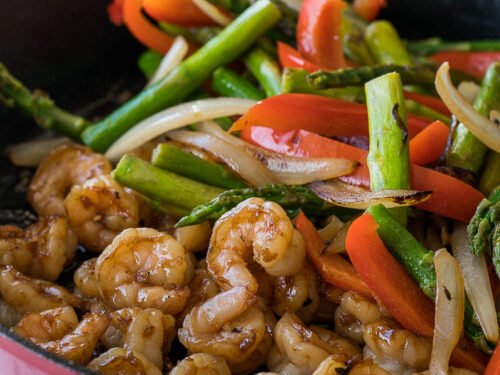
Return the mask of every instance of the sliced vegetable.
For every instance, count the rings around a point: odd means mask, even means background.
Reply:
[[[451,245],[453,253],[459,264],[464,278],[466,291],[473,308],[476,313],[486,338],[490,341],[497,342],[499,337],[499,329],[496,311],[488,272],[484,254],[476,255],[470,253],[466,225],[461,223],[456,223],[451,238]]]
[[[438,98],[413,92],[408,92],[410,91],[405,90],[404,95],[406,100],[407,99],[413,100],[426,106],[440,113],[449,117],[451,113],[444,103]],[[472,82],[468,82],[473,85],[476,86],[476,84]]]
[[[446,147],[450,131],[449,127],[444,124],[440,121],[435,121],[414,137],[410,142],[410,162],[415,164],[422,165],[428,164],[436,161],[443,153]]]
[[[42,138],[20,143],[7,148],[7,154],[11,162],[15,165],[21,167],[35,167],[39,165],[41,161],[51,153],[55,149],[63,145],[69,145],[73,143],[69,138],[63,137],[59,137],[55,138]]]
[[[488,363],[488,365],[485,372],[484,371],[484,375],[499,375],[500,373],[500,346],[497,346],[491,358]]]
[[[465,72],[478,78],[482,78],[491,64],[496,61],[500,61],[500,52],[462,52],[452,51],[450,52],[442,52],[431,55],[430,58],[440,64],[448,62],[453,69]]]
[[[342,10],[346,4],[340,0],[304,0],[299,16],[297,28],[297,43],[300,53],[307,59],[316,64],[335,70],[347,66],[343,53],[341,33],[341,28]]]
[[[270,56],[260,48],[254,48],[244,57],[244,61],[247,67],[260,84],[268,97],[281,94],[281,72],[277,62],[273,60],[271,56]]]
[[[463,324],[465,304],[464,282],[460,269],[456,260],[448,253],[446,249],[440,249],[435,254],[434,261],[437,279],[437,287],[434,332],[430,366],[430,375],[448,375],[448,370],[450,357],[460,338],[463,328]]]
[[[311,73],[320,70],[328,70],[328,69],[315,64],[305,59],[301,54],[301,53],[292,47],[282,42],[278,42],[278,50],[279,60],[282,67],[288,67],[292,68],[303,69]]]
[[[433,335],[434,319],[434,307],[432,301],[426,297],[412,278],[398,262],[393,258],[376,232],[378,225],[370,214],[365,214],[355,220],[350,227],[346,240],[346,246],[349,257],[356,270],[372,291],[376,297],[391,313],[404,328],[429,337]]]
[[[389,21],[381,20],[373,22],[366,28],[365,39],[372,54],[376,61],[380,64],[392,64],[412,67],[414,65],[409,54],[399,36],[396,30]]]
[[[120,137],[109,149],[106,153],[107,157],[112,160],[116,160],[126,153],[138,147],[152,139],[167,132],[195,122],[216,118],[241,114],[245,114],[255,102],[250,100],[231,98],[212,98],[179,104],[179,105],[163,110],[148,118],[142,121]]]
[[[209,2],[205,0],[191,0],[203,13],[217,24],[221,26],[225,26],[229,25],[232,21],[232,17],[231,17]]]
[[[122,26],[123,24],[123,6],[124,0],[112,0],[107,7],[107,10],[108,16],[111,22],[117,26]]]
[[[334,215],[331,216],[326,219],[326,225],[319,230],[318,231],[319,236],[325,241],[331,241],[336,237],[338,233],[344,226],[344,222]]]
[[[215,71],[212,77],[211,89],[222,96],[256,100],[261,100],[266,97],[265,93],[243,78],[235,72],[222,66]]]
[[[352,223],[356,217],[345,223],[343,227],[339,230],[337,234],[330,243],[323,253],[324,255],[332,253],[346,253],[346,240],[348,231]]]
[[[463,52],[474,51],[500,51],[500,40],[478,40],[452,41],[444,40],[438,36],[426,39],[414,41],[407,41],[407,46],[410,52],[423,55],[428,55],[433,53],[442,52],[459,51]]]
[[[370,289],[357,273],[352,265],[338,254],[321,255],[326,245],[319,235],[315,227],[307,218],[302,211],[295,217],[294,223],[297,229],[302,235],[306,244],[307,256],[322,278],[328,283],[344,290],[351,290],[361,294],[369,299],[373,299],[372,292]]]
[[[321,181],[314,182],[308,185],[313,192],[321,198],[330,203],[338,206],[356,209],[366,209],[371,206],[377,204],[383,204],[386,208],[390,208],[415,205],[421,203],[430,198],[432,192],[428,191],[396,190],[389,190],[385,189],[376,191],[371,191],[345,183],[337,179],[325,182]]]
[[[193,27],[208,26],[213,25],[216,23],[202,11],[198,6],[194,4],[192,0],[176,0],[172,1],[156,0],[142,0],[142,5],[147,14],[156,20],[168,22],[184,26]]]
[[[500,126],[482,115],[472,107],[470,103],[460,94],[451,81],[449,74],[449,65],[446,61],[440,67],[436,75],[436,88],[443,101],[457,118],[465,127],[482,142],[489,147],[497,152],[500,152]]]
[[[482,193],[488,196],[496,187],[500,185],[500,153],[489,151],[486,159],[485,164],[481,178],[479,184],[479,188]]]
[[[188,52],[189,46],[186,40],[181,36],[177,36],[174,40],[171,47],[166,55],[164,56],[154,74],[148,82],[148,86],[149,86],[161,80],[162,79],[179,65],[187,54]]]
[[[386,0],[354,0],[352,6],[355,11],[363,18],[367,21],[372,21],[376,19],[381,9],[382,8],[387,6]]]

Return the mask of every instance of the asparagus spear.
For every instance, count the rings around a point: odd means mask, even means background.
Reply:
[[[180,35],[186,39],[197,43],[201,45],[205,44],[217,35],[223,30],[221,27],[216,26],[195,28],[188,28],[173,24],[162,21],[158,23],[161,29],[167,33],[175,36]]]
[[[184,208],[175,205],[167,204],[151,199],[146,197],[145,201],[147,205],[157,212],[163,213],[178,217],[182,217],[189,214],[190,211]]]
[[[163,58],[161,54],[153,50],[149,49],[142,53],[138,60],[138,66],[141,71],[148,80],[152,78],[154,74],[157,70]]]
[[[121,185],[126,186],[143,194],[153,200],[163,203],[180,207],[189,210],[212,199],[224,191],[222,189],[204,184],[178,175],[153,166],[141,159],[131,155],[124,155],[112,173],[112,177]]]
[[[459,124],[456,130],[454,139],[446,159],[447,166],[458,167],[477,173],[480,170],[487,148],[484,144],[468,131],[464,125]],[[479,111],[482,115],[489,117],[490,111],[494,109],[500,109],[500,62],[495,62],[489,66],[482,83],[481,88],[473,104],[474,108]]]
[[[185,177],[214,186],[226,189],[243,188],[248,186],[223,166],[214,162],[204,160],[192,154],[177,147],[167,144],[160,144],[153,150],[152,159],[152,164],[157,167],[173,172]]]
[[[417,41],[407,41],[406,43],[408,50],[412,53],[423,55],[428,55],[444,51],[461,51],[465,52],[476,51],[500,51],[500,40],[485,40],[463,41],[446,41],[438,37],[435,37]]]
[[[424,105],[412,100],[407,99],[405,100],[406,108],[406,112],[431,120],[438,120],[449,126],[451,125],[451,119],[445,115],[430,108]]]
[[[280,10],[269,0],[259,0],[242,14],[220,33],[182,63],[162,80],[144,90],[138,95],[99,123],[87,128],[82,135],[83,142],[97,151],[103,152],[121,135],[141,120],[157,112],[182,100],[209,78],[215,69],[228,63],[245,51],[255,40],[278,21],[280,17]]]
[[[372,55],[379,64],[392,64],[412,67],[414,65],[409,54],[395,29],[389,21],[377,21],[370,24],[366,29],[366,42]]]
[[[9,107],[18,109],[28,116],[33,117],[37,124],[43,128],[57,131],[75,140],[78,140],[82,131],[92,123],[83,118],[74,115],[56,106],[54,102],[45,94],[40,91],[36,90],[32,92],[28,89],[19,81],[11,75],[4,65],[0,63],[0,101]]]
[[[486,195],[490,194],[496,186],[500,185],[500,154],[489,149],[486,160],[480,180],[479,184],[479,188],[482,193]]]
[[[211,87],[214,92],[224,96],[257,100],[261,100],[266,97],[264,93],[252,84],[233,71],[223,67],[218,69],[213,73]]]
[[[367,102],[369,126],[369,150],[367,162],[370,173],[371,190],[390,189],[410,189],[409,160],[409,144],[405,103],[401,80],[398,73],[393,72],[369,81],[365,86]],[[391,209],[391,211],[403,225],[406,225],[407,217],[407,207]]]
[[[250,71],[255,77],[262,87],[268,97],[281,94],[281,72],[278,64],[269,55],[259,48],[253,48],[244,58],[245,64]]]
[[[251,197],[259,197],[265,200],[275,202],[281,205],[287,212],[291,216],[296,215],[300,209],[307,214],[316,217],[325,217],[334,214],[342,220],[347,221],[359,212],[358,211],[340,207],[336,207],[329,204],[316,196],[307,186],[303,185],[289,186],[291,185],[266,185],[261,187],[255,188],[236,189],[227,191],[210,201],[198,207],[194,208],[190,215],[183,218],[177,223],[177,227],[197,224],[209,219],[217,219],[238,204]]]
[[[282,75],[282,80],[281,89],[282,93],[299,93],[319,95],[349,101],[364,103],[365,101],[365,96],[364,89],[359,86],[349,86],[337,88],[325,89],[323,90],[314,88],[308,84],[306,77],[310,74],[306,70],[290,68],[285,68]]]
[[[351,18],[344,16],[342,18],[342,32],[343,48],[346,58],[354,62],[359,65],[375,65],[375,60],[371,54],[365,41],[365,37],[363,31],[355,25]]]

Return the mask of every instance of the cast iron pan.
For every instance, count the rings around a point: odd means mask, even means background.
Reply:
[[[50,93],[59,105],[89,118],[105,114],[116,106],[115,95],[126,88],[136,92],[145,83],[136,66],[137,57],[143,49],[124,29],[115,27],[109,23],[105,10],[108,0],[0,0],[0,60],[18,77],[32,88],[36,87]],[[500,38],[500,29],[497,16],[500,12],[500,0],[389,0],[390,7],[382,12],[382,17],[392,21],[402,36],[410,39],[438,36],[448,39]],[[44,351],[0,326],[0,373],[12,375],[25,374],[35,375],[92,374],[92,372]],[[24,224],[32,220],[26,200],[25,186],[20,181],[27,181],[32,171],[13,168],[3,154],[0,158],[0,224]],[[0,106],[0,146],[3,151],[7,145],[31,138],[42,132],[33,122]]]

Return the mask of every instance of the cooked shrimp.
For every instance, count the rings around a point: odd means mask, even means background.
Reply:
[[[181,326],[184,320],[185,316],[196,306],[203,303],[216,295],[220,292],[220,289],[215,281],[211,278],[206,269],[196,269],[195,272],[194,277],[189,286],[191,293],[183,311],[179,316],[179,321]]]
[[[0,264],[11,265],[27,275],[40,278],[51,281],[56,280],[62,271],[65,264],[69,264],[73,258],[77,243],[75,234],[64,218],[52,216],[47,218],[42,218],[36,223],[31,225],[24,230],[14,226],[0,226]]]
[[[340,354],[349,359],[353,358],[361,353],[361,350],[358,344],[330,330],[313,325],[310,325],[308,328],[317,335],[320,339],[328,344],[335,349],[335,353]]]
[[[195,353],[185,358],[176,365],[168,375],[232,375],[225,359],[219,356],[205,353]]]
[[[305,255],[305,246],[301,234],[294,229],[292,222],[287,216],[285,211],[277,204],[273,202],[266,202],[260,198],[251,198],[239,204],[220,218],[215,224],[207,256],[208,269],[210,273],[225,290],[238,286],[244,286],[253,293],[257,293],[258,283],[245,264],[253,258],[256,262],[263,266],[268,273],[274,276],[285,276],[292,275],[300,271]]]
[[[69,360],[82,365],[86,365],[91,359],[96,346],[109,325],[110,320],[107,314],[95,314],[89,313],[84,316],[82,320],[74,330],[60,339],[38,344],[42,348]]]
[[[280,352],[280,351],[275,343],[269,351],[267,358],[266,364],[268,369],[274,374],[275,373],[283,375],[311,375],[312,371],[307,367],[298,367],[292,363],[285,353]]]
[[[124,229],[136,227],[139,221],[139,207],[134,195],[130,190],[121,186],[108,175],[102,175],[91,179],[80,185],[74,185],[64,201],[64,205],[69,222],[76,232],[80,244],[90,250],[100,252]]]
[[[247,360],[262,341],[266,331],[266,325],[264,316],[260,309],[254,306],[257,297],[243,287],[238,287],[219,294],[211,298],[204,303],[192,309],[183,322],[183,326],[178,332],[179,341],[192,353],[198,352],[209,353],[222,356],[227,360],[230,366]]]
[[[134,307],[132,308],[126,308],[116,311],[111,314],[111,323],[102,340],[107,348],[118,347],[122,347],[133,352],[142,354],[151,362],[161,369],[163,368],[163,361],[164,347],[170,348],[170,342],[173,338],[175,334],[175,319],[170,315],[166,315],[158,309],[142,309]]]
[[[448,369],[448,375],[478,375],[477,373],[471,370],[461,368],[457,368],[450,366]],[[412,374],[414,375],[428,375],[430,374],[429,370],[427,370],[425,371]]]
[[[94,153],[90,148],[78,145],[59,147],[43,160],[39,166],[31,182],[28,192],[28,198],[35,211],[41,216],[49,216],[53,215],[64,216],[65,212],[63,202],[66,195],[73,185],[78,185],[82,184],[87,180],[102,174],[109,174],[113,168],[109,162],[103,155]]]
[[[29,278],[16,270],[11,266],[0,266],[0,292],[7,303],[15,308],[19,313],[38,312],[58,307],[69,306],[78,307],[81,303],[80,299],[61,286],[42,280]]]
[[[73,276],[73,280],[76,286],[79,290],[83,296],[93,298],[101,298],[101,294],[99,285],[95,276],[95,265],[98,258],[92,258],[83,262],[76,270]]]
[[[349,371],[349,375],[393,375],[391,372],[387,371],[378,365],[374,362],[369,359],[361,362],[353,366]]]
[[[330,356],[323,360],[317,368],[313,373],[313,375],[338,375],[340,371],[338,370],[345,370],[346,368],[344,361],[340,360],[335,356]]]
[[[391,322],[385,319],[381,319],[369,324],[364,327],[363,336],[367,346],[375,355],[374,360],[384,369],[383,362],[389,360],[396,361],[400,364],[418,371],[423,371],[429,367],[432,345],[431,339],[416,335],[391,323]]]
[[[73,308],[68,306],[66,307],[61,307],[40,312],[34,312],[25,314],[18,324],[11,329],[12,331],[25,338],[35,343],[41,343],[60,339],[71,332],[78,324],[78,318]]]
[[[117,308],[128,307],[157,308],[167,314],[178,314],[183,310],[191,291],[187,286],[195,272],[190,257],[181,245],[169,235],[147,228],[127,229],[117,236],[107,248],[101,253],[96,262],[95,275],[104,299]]]
[[[123,348],[112,348],[90,362],[87,367],[101,374],[108,375],[162,375],[162,372],[144,356],[142,354],[133,352]]]
[[[186,250],[193,252],[205,250],[208,248],[209,243],[212,232],[212,227],[209,221],[205,221],[199,224],[178,228],[175,229],[174,236],[177,241],[183,245]]]

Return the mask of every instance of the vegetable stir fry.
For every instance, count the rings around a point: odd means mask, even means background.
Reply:
[[[496,306],[500,299],[500,42],[492,40],[451,42],[435,38],[417,41],[403,40],[389,21],[376,20],[385,0],[202,0],[113,0],[108,7],[110,21],[125,28],[147,48],[137,63],[148,83],[131,99],[95,124],[60,108],[46,95],[29,89],[0,64],[0,101],[34,119],[38,125],[68,138],[30,141],[10,148],[10,158],[16,166],[37,167],[27,194],[38,221],[24,228],[12,225],[0,226],[0,323],[46,350],[102,374],[278,374],[283,375],[382,374],[500,374],[499,324]],[[61,286],[61,273],[73,273],[73,284]]]

